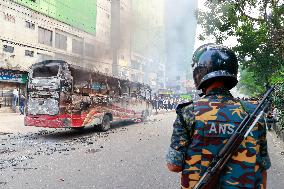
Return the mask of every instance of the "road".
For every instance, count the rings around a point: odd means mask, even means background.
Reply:
[[[152,117],[146,123],[137,123],[133,124],[127,123],[113,124],[111,131],[104,133],[100,133],[92,128],[86,128],[81,131],[56,129],[58,130],[27,127],[22,126],[23,116],[7,114],[7,115],[0,114],[0,188],[15,188],[19,189],[24,188],[51,188],[68,188],[124,189],[129,188],[146,189],[150,188],[157,189],[167,188],[172,189],[179,188],[179,174],[170,173],[166,170],[164,158],[169,144],[173,121],[175,117],[174,113],[158,114]],[[283,143],[280,142],[273,133],[268,133],[270,153],[273,165],[269,172],[268,188],[275,189],[283,188],[284,184],[283,178],[284,168],[284,154]]]

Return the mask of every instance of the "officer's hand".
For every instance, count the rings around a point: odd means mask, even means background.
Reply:
[[[177,173],[182,171],[182,167],[181,166],[177,166],[173,164],[169,164],[168,162],[167,166],[169,170],[169,171],[173,172],[177,172]]]

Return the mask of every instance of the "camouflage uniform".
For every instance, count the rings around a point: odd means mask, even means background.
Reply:
[[[166,158],[168,163],[179,166],[183,168],[181,179],[182,188],[187,188],[192,189],[206,170],[213,158],[223,146],[238,126],[247,113],[251,113],[256,106],[256,104],[249,102],[240,103],[240,101],[234,99],[228,90],[224,89],[214,89],[202,99],[191,103],[180,105],[177,109],[177,118],[174,123],[173,127],[173,131],[170,148]],[[252,189],[259,189],[263,188],[262,183],[262,171],[268,169],[271,165],[267,150],[266,130],[263,124],[258,123],[249,136],[248,136],[228,163],[219,180],[219,188],[226,189],[237,189],[241,188]]]

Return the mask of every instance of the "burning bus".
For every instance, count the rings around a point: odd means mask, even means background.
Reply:
[[[86,126],[95,126],[102,131],[107,131],[110,127],[111,121],[132,120],[144,120],[149,114],[151,107],[150,103],[151,97],[151,89],[146,85],[117,78],[97,72],[93,72],[67,63],[67,62],[59,60],[48,60],[34,64],[30,69],[27,91],[27,104],[25,120],[25,125],[30,126],[54,128],[82,128]]]

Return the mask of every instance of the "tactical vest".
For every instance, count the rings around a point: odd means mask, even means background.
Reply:
[[[237,128],[246,114],[239,101],[234,100],[233,98],[229,99],[219,98],[219,99],[215,96],[211,96],[208,98],[193,102],[195,117],[195,124],[193,129],[192,140],[188,148],[186,155],[184,168],[182,174],[181,182],[183,188],[193,188],[207,169],[210,163]],[[259,162],[259,141],[262,127],[259,123],[253,130],[249,136],[245,140],[231,159],[226,165],[225,169],[219,180],[219,186],[215,188],[230,189],[245,188],[249,189],[262,188],[262,177]],[[248,104],[251,111],[256,107],[252,104]]]

